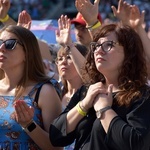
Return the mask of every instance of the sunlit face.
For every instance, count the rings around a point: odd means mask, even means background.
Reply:
[[[75,27],[75,33],[76,39],[79,43],[83,45],[88,46],[89,44],[92,40],[90,35],[88,29],[86,29],[86,27],[82,25],[78,24],[76,24]]]
[[[21,43],[17,37],[13,34],[9,32],[5,31],[4,30],[0,36],[1,45],[0,46],[0,68],[4,70],[11,69],[12,71],[18,68],[18,67],[21,68],[19,67],[24,67],[25,55],[24,50],[23,52],[23,47]],[[17,42],[12,41],[14,40],[10,41],[9,39],[15,39],[16,41]]]
[[[100,38],[97,43],[99,44],[96,46],[96,50],[94,52],[94,57],[96,66],[98,70],[99,71],[103,74],[109,73],[118,72],[121,67],[122,63],[124,59],[124,52],[123,48],[118,42],[116,36],[114,32],[111,32],[105,37]]]
[[[59,74],[63,79],[68,80],[75,79],[76,76],[79,76],[76,70],[72,60],[70,56],[68,55],[60,55],[59,57],[58,55],[56,62],[58,69]]]

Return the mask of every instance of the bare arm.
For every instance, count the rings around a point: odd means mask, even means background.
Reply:
[[[52,122],[61,112],[61,102],[55,90],[52,86],[47,84],[48,85],[43,85],[39,96],[38,105],[41,110],[42,114],[42,117],[44,128],[43,130],[39,125],[36,125],[36,128],[31,132],[29,132],[27,133],[38,146],[43,150],[62,150],[62,148],[57,148],[52,146],[49,137],[49,127]],[[24,127],[26,127],[32,119],[34,115],[34,111],[32,107],[29,107],[23,100],[21,101],[17,101],[15,105],[16,115],[16,119],[19,124]]]
[[[30,29],[31,25],[31,17],[25,10],[21,11],[18,17],[18,23],[9,16],[8,17],[8,12],[10,8],[10,0],[1,0],[0,3],[0,19],[5,20],[3,21],[2,22],[4,26],[9,25],[18,25],[24,27],[28,29]]]
[[[130,22],[131,26],[136,30],[140,37],[142,41],[145,52],[146,54],[147,60],[150,64],[150,48],[149,50],[150,44],[150,39],[149,39],[147,34],[145,30],[142,25],[144,23],[144,19],[145,13],[143,10],[141,14],[138,7],[134,5],[132,8],[132,10]]]
[[[4,20],[2,22],[4,26],[7,25],[16,25],[16,23],[12,18],[7,16],[8,14],[8,12],[10,8],[10,1],[8,0],[1,0],[0,3],[0,19]]]
[[[66,47],[64,46],[69,46],[70,48],[70,53],[71,59],[72,59],[76,69],[79,75],[81,76],[81,68],[84,64],[85,62],[85,58],[77,49],[72,42],[71,35],[71,28],[70,19],[67,18],[67,16],[63,16],[63,14],[58,21],[58,31],[56,31],[56,40],[61,46]]]
[[[90,86],[84,99],[81,101],[81,105],[79,106],[83,106],[81,107],[85,109],[82,109],[86,111],[87,113],[89,109],[93,106],[94,106],[94,102],[96,97],[97,97],[98,94],[102,93],[106,93],[106,90],[101,88],[102,83],[101,82],[97,82],[97,83],[90,85]],[[70,110],[67,114],[67,133],[71,132],[72,131],[73,131],[79,122],[84,116],[80,114],[77,110],[76,105],[74,108]]]

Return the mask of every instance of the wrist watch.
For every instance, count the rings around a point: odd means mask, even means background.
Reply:
[[[108,110],[112,108],[109,106],[107,106],[103,108],[97,111],[96,110],[96,115],[98,119],[101,119],[103,113]]]
[[[33,120],[30,124],[29,122],[29,126],[28,124],[25,128],[22,127],[24,131],[28,132],[32,132],[36,127],[36,124]]]

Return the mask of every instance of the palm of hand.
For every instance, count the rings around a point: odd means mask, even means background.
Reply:
[[[56,35],[56,41],[61,44],[65,44],[68,40],[69,36],[69,30],[67,29],[62,29],[64,30],[60,30],[60,34],[58,35]]]
[[[142,24],[144,19],[142,18],[141,17],[140,13],[131,13],[129,23],[130,21],[130,26],[133,28],[135,28],[140,25]]]
[[[8,11],[10,7],[10,4],[6,2],[4,3],[6,4],[1,4],[0,9],[0,17],[6,14],[7,14]]]
[[[21,26],[27,29],[30,29],[30,24],[28,23],[18,23],[18,26]]]
[[[135,19],[137,20],[130,20],[130,25],[132,28],[136,28],[137,26],[141,24],[140,19]]]

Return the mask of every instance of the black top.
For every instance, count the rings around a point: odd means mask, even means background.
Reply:
[[[73,132],[66,134],[66,116],[68,111],[74,107],[79,101],[83,99],[87,91],[87,87],[82,86],[75,94],[72,98],[69,104],[62,114],[56,119],[50,127],[50,137],[51,143],[55,146],[62,146],[60,147],[66,146],[70,144],[75,140],[76,140],[75,146],[75,150],[80,150],[78,149],[87,150],[149,150],[150,144],[150,88],[146,86],[143,88],[141,88],[141,92],[142,96],[133,101],[129,107],[122,106],[118,106],[116,102],[112,105],[112,109],[118,114],[111,122],[107,134],[105,132],[101,124],[100,120],[96,118],[96,116],[94,108],[91,108],[88,113],[78,124]],[[116,93],[113,93],[113,102],[117,100],[114,97]]]

